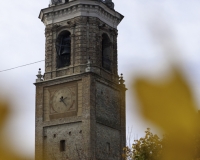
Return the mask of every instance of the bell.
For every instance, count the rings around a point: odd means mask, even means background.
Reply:
[[[71,53],[70,49],[71,50],[70,44],[71,46],[70,42],[70,38],[69,37],[65,37],[67,38],[64,38],[62,42],[62,46],[61,55],[64,54],[70,54]]]
[[[70,54],[70,47],[66,46],[64,46],[62,52],[61,50],[61,55],[64,54]]]

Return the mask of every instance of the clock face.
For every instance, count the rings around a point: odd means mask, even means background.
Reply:
[[[56,112],[58,113],[62,113],[70,111],[72,109],[73,109],[75,101],[75,98],[71,92],[68,88],[64,88],[64,89],[57,90],[54,94],[52,101],[52,109]]]
[[[76,81],[77,82],[73,82],[61,83],[57,85],[51,85],[44,88],[44,92],[43,104],[44,105],[43,109],[44,121],[50,121],[54,119],[56,119],[70,117],[79,115],[79,117],[82,113],[82,82]]]

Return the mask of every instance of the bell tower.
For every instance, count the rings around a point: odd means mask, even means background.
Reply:
[[[39,17],[45,26],[45,35],[46,39],[45,50],[45,72],[42,76],[40,70],[38,73],[36,83],[36,116],[35,147],[36,159],[54,160],[122,160],[123,147],[126,147],[125,110],[125,95],[126,89],[123,78],[118,76],[117,41],[118,32],[117,27],[124,17],[114,9],[114,3],[110,0],[51,0],[49,7],[41,10]]]

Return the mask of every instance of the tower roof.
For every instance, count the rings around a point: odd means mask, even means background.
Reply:
[[[72,1],[76,1],[74,0],[50,0],[50,2],[49,6],[53,6],[62,4],[67,3]],[[95,0],[103,3],[105,4],[105,5],[112,9],[114,9],[114,2],[113,4],[112,0]]]

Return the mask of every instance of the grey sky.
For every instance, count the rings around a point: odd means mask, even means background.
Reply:
[[[135,103],[131,89],[132,80],[139,75],[153,75],[162,73],[168,69],[168,63],[174,63],[181,69],[192,87],[197,101],[200,94],[200,9],[200,0],[150,0],[114,0],[116,10],[125,16],[118,28],[119,32],[118,42],[119,66],[119,74],[123,72],[128,89],[127,94],[127,126],[133,130],[132,133],[142,137],[144,130],[151,125],[140,118],[139,108]],[[39,0],[29,1],[25,0],[17,1],[1,1],[0,18],[0,70],[2,70],[44,59],[45,40],[44,33],[44,26],[38,18],[39,10],[48,6],[49,0]],[[42,68],[44,72],[44,61],[37,64],[5,72],[0,73],[0,93],[4,98],[6,95],[11,102],[13,110],[6,130],[9,131],[10,140],[17,146],[16,150],[21,152],[26,155],[34,155],[34,140],[35,92],[35,88],[33,84],[35,81],[38,68]],[[166,53],[165,47],[170,48]],[[162,35],[162,33],[167,33],[167,35]]]

